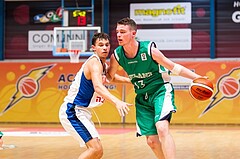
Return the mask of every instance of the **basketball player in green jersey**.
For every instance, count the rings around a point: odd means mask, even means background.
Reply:
[[[134,87],[136,94],[135,102],[136,106],[136,118],[138,133],[140,135],[146,135],[147,143],[155,154],[160,159],[175,159],[175,143],[169,131],[169,125],[173,111],[176,112],[176,107],[174,103],[174,92],[173,87],[170,82],[169,69],[172,73],[191,79],[195,79],[201,76],[165,57],[162,52],[157,49],[155,43],[150,41],[136,41],[137,26],[134,20],[128,18],[124,18],[117,22],[116,32],[119,45],[114,51],[110,58],[110,65],[107,76],[110,81],[117,71],[119,64],[126,71]]]

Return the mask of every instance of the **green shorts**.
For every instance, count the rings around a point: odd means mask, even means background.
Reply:
[[[172,113],[172,112],[176,112],[176,107],[174,103],[174,92],[172,84],[168,83],[166,83],[153,93],[148,95],[147,91],[145,94],[139,94],[137,95],[135,100],[136,108],[136,115],[138,134],[141,135],[147,135],[145,136],[152,135],[156,135],[157,133],[156,127],[155,125],[157,121],[161,120],[165,120],[167,116],[171,118],[171,116],[168,115]]]

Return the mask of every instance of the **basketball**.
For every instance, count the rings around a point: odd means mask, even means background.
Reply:
[[[200,77],[201,78],[197,78],[193,80],[189,88],[190,95],[195,99],[202,101],[209,99],[212,96],[213,92],[213,85],[211,81],[206,78]]]

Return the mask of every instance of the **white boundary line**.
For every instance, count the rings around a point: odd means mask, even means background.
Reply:
[[[56,136],[70,136],[67,132],[61,131],[62,132],[58,131],[21,131],[17,132],[3,132],[4,134],[4,136],[37,136],[41,137]]]

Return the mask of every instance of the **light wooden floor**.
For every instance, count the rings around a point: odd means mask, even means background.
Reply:
[[[175,141],[177,154],[177,159],[240,159],[240,126],[171,126],[171,132]],[[5,145],[12,144],[17,148],[0,150],[0,159],[77,159],[79,155],[84,149],[79,147],[77,142],[70,136],[8,136],[6,135],[3,137]],[[145,137],[135,137],[135,133],[134,128],[122,128],[122,126],[112,126],[114,132],[111,134],[111,126],[107,125],[106,128],[98,128],[101,135],[101,139],[104,149],[104,155],[103,159],[155,159],[155,158],[152,152],[145,142]],[[32,129],[27,126],[20,126],[23,129],[18,129],[19,126],[10,126],[5,124],[3,125],[0,124],[0,131],[23,131]],[[63,131],[59,125],[50,128],[46,126],[45,127],[37,125],[34,129],[36,131],[39,126],[39,131],[44,130],[58,130]]]

